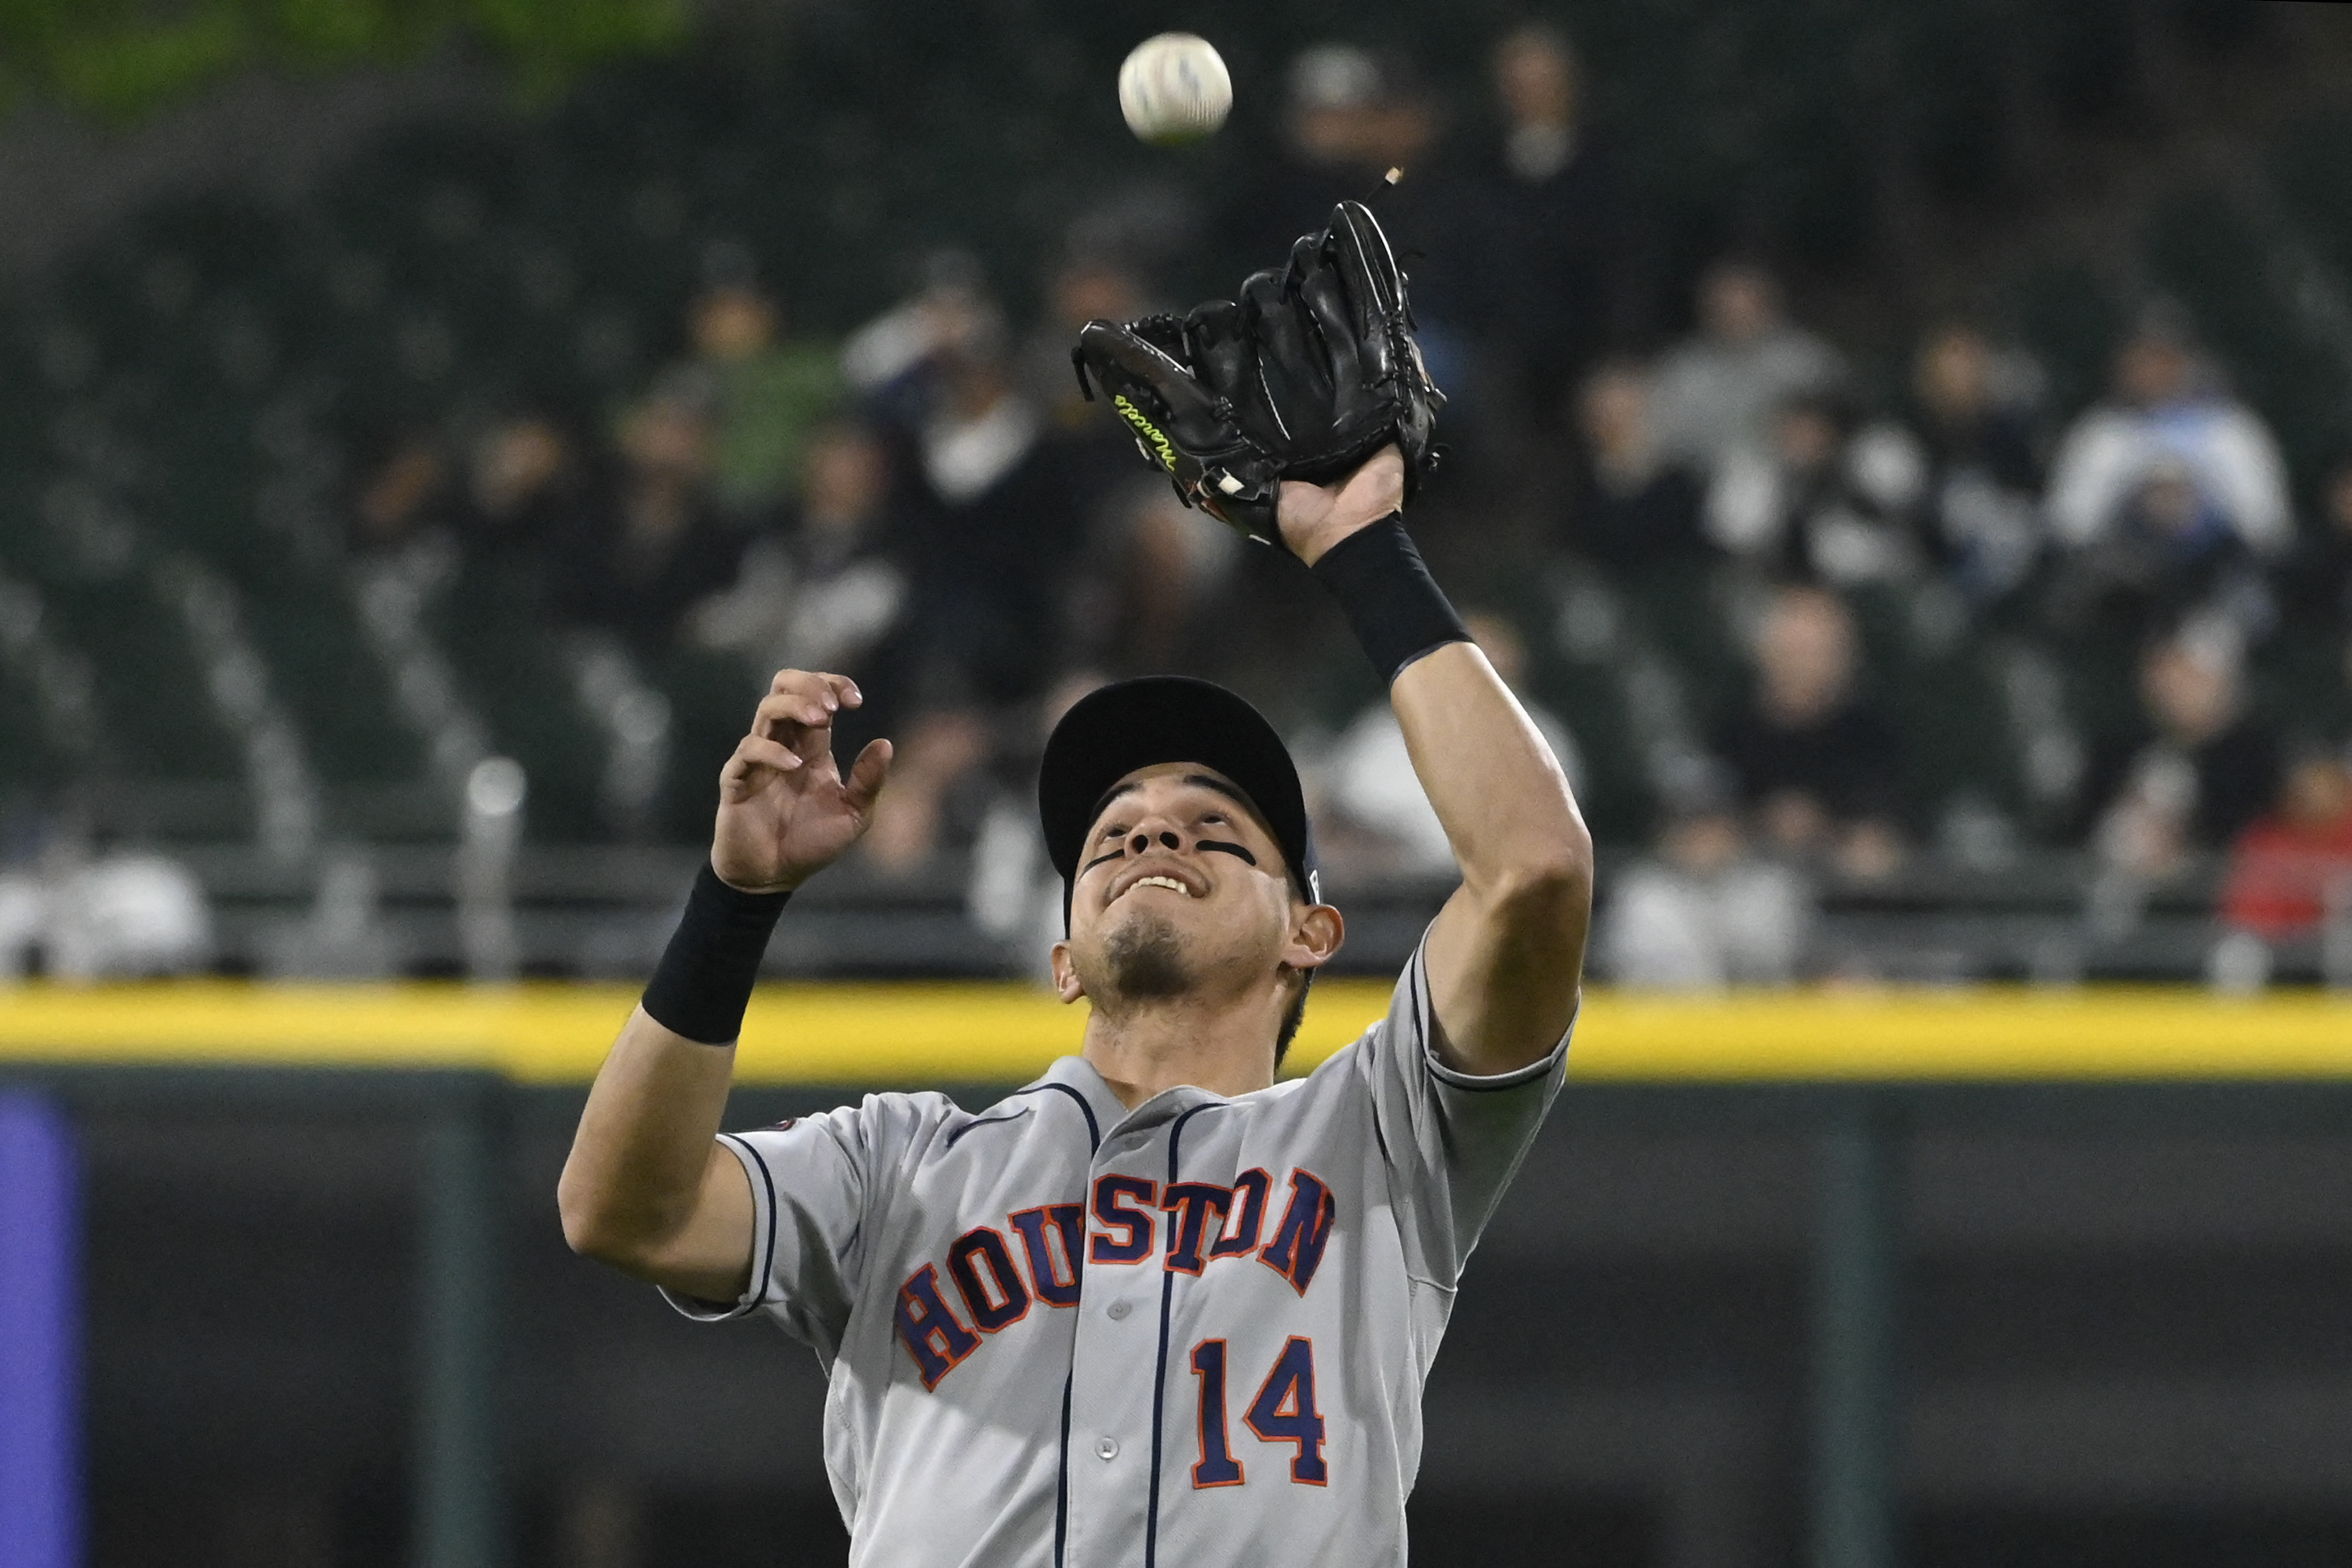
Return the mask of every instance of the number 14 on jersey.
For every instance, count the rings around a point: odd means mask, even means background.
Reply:
[[[1328,1468],[1322,1454],[1326,1426],[1316,1403],[1313,1348],[1309,1338],[1291,1336],[1244,1414],[1244,1421],[1261,1442],[1295,1444],[1296,1453],[1290,1463],[1290,1478],[1295,1483],[1321,1486],[1328,1483]],[[1192,1485],[1202,1489],[1243,1484],[1244,1469],[1231,1451],[1227,1399],[1227,1342],[1214,1338],[1199,1342],[1189,1358],[1197,1383],[1199,1460],[1192,1468]]]

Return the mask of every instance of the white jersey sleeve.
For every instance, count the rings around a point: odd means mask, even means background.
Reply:
[[[941,1095],[868,1095],[861,1104],[792,1120],[747,1133],[721,1133],[718,1141],[742,1164],[753,1202],[752,1257],[749,1286],[733,1303],[707,1302],[665,1289],[664,1294],[678,1310],[699,1321],[716,1321],[764,1313],[829,1362],[836,1355],[852,1305],[858,1297],[871,1196],[923,1125],[954,1110]]]
[[[1398,981],[1388,1015],[1360,1039],[1318,1070],[1356,1074],[1370,1095],[1374,1123],[1411,1270],[1450,1289],[1454,1286],[1480,1235],[1521,1163],[1562,1082],[1572,1025],[1546,1057],[1509,1074],[1485,1078],[1460,1072],[1438,1059],[1429,992],[1425,937]]]

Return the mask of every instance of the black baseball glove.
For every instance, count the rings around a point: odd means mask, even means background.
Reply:
[[[1132,428],[1147,458],[1171,473],[1180,497],[1265,542],[1281,544],[1275,511],[1281,479],[1324,483],[1347,475],[1382,447],[1394,442],[1404,455],[1408,496],[1434,460],[1432,438],[1444,395],[1428,377],[1413,340],[1404,278],[1376,220],[1363,205],[1339,203],[1328,229],[1298,239],[1286,267],[1259,271],[1244,281],[1238,300],[1205,302],[1182,317],[1157,316],[1129,323],[1089,321],[1072,353],[1082,389],[1090,399],[1097,384]]]

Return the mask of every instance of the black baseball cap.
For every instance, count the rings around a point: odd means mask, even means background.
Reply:
[[[1274,726],[1244,698],[1213,683],[1186,677],[1155,676],[1120,681],[1097,689],[1070,708],[1055,727],[1045,749],[1039,784],[1040,817],[1050,858],[1065,882],[1065,925],[1087,836],[1111,789],[1130,772],[1160,763],[1191,761],[1214,769],[1239,786],[1282,848],[1294,884],[1311,903],[1322,901],[1311,831],[1297,767]]]

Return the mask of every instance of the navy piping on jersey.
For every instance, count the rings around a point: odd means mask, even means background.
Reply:
[[[1163,1418],[1168,1352],[1175,1270],[1165,1267],[1163,1255],[1162,1285],[1152,1420],[1151,1462],[1143,1568],[1156,1568],[1156,1534],[1162,1464]],[[1181,1133],[1186,1122],[1200,1112],[1222,1107],[1223,1102],[1211,1101],[1183,1111],[1171,1125],[1168,1183],[1173,1185],[1179,1175]]]
[[[1450,1089],[1471,1093],[1507,1092],[1525,1088],[1539,1080],[1542,1075],[1531,1070],[1549,1061],[1550,1052],[1544,1057],[1507,1075],[1496,1075],[1507,1078],[1510,1081],[1461,1081],[1452,1079],[1441,1079]]]
[[[1074,1371],[1066,1373],[1057,1468],[1054,1563],[1056,1568],[1063,1568],[1066,1536],[1067,1484],[1069,1433]],[[1100,1138],[1097,1120],[1092,1108],[1083,1095],[1072,1087],[1057,1083],[1044,1083],[1013,1092],[1019,1096],[1055,1090],[1069,1097],[1078,1107],[1085,1119],[1089,1136],[1089,1156],[1099,1150]],[[1084,1272],[1082,1264],[1076,1267],[1082,1293]],[[950,1136],[951,1143],[968,1127]]]
[[[946,1139],[946,1145],[951,1148],[965,1135],[977,1128],[1015,1121],[1028,1114],[1030,1108],[1024,1107],[1005,1115],[976,1119],[951,1131]]]
[[[749,1154],[759,1170],[768,1200],[768,1222],[765,1248],[755,1261],[759,1268],[759,1294],[750,1305],[754,1309],[765,1304],[772,1283],[777,1225],[777,1205],[772,1177],[763,1158],[748,1140],[731,1137],[730,1142]]]
[[[1057,1083],[1045,1083],[1014,1091],[1016,1095],[1036,1094],[1051,1090],[1068,1096],[1080,1109],[1086,1120],[1090,1140],[1090,1153],[1098,1151],[1100,1141],[1098,1123],[1092,1107],[1078,1090],[1067,1085]]]
[[[1054,1552],[1055,1568],[1063,1568],[1066,1536],[1067,1458],[1074,1371],[1066,1371],[1061,1420],[1061,1455],[1057,1480]]]

